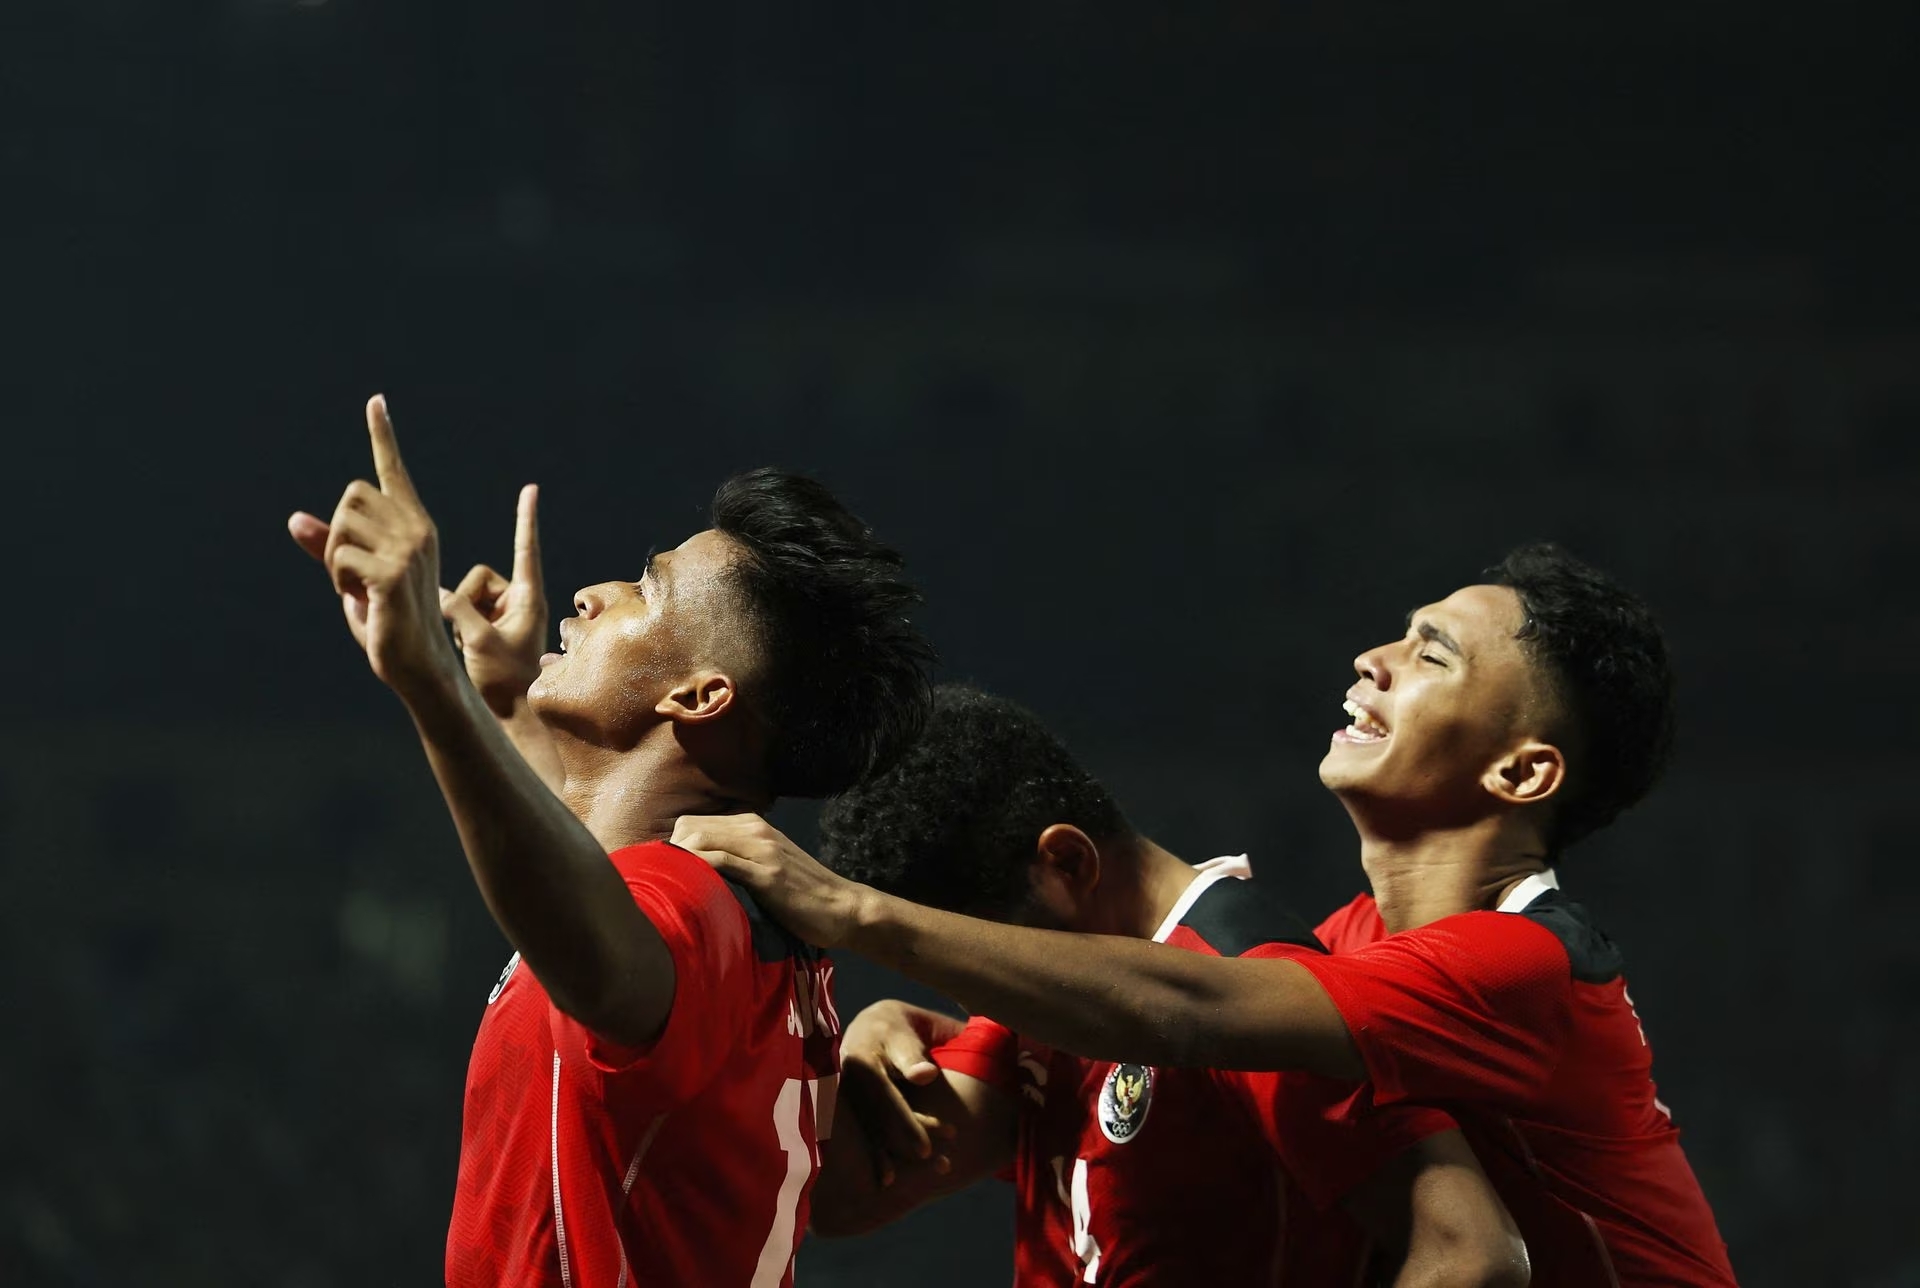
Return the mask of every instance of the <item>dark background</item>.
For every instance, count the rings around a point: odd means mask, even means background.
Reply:
[[[910,554],[950,671],[1019,697],[1053,720],[1155,837],[1191,858],[1244,850],[1315,915],[1360,887],[1346,820],[1312,776],[1357,653],[1523,538],[1557,536],[1645,591],[1667,619],[1685,685],[1684,748],[1662,791],[1562,870],[1626,948],[1661,1079],[1746,1284],[1920,1285],[1920,971],[1911,834],[1920,450],[1912,5],[1395,3],[796,5],[304,0],[11,0],[0,10],[6,561],[0,744],[0,1281],[8,1285],[357,1285],[437,1282],[471,1030],[508,950],[481,907],[401,711],[353,651],[325,585],[281,527],[368,470],[360,402],[384,388],[452,566],[507,559],[515,488],[540,480],[554,587],[633,574],[648,545],[686,536],[725,473],[769,461],[819,472]],[[995,1284],[1008,1278],[1006,1195],[983,1191],[873,1241],[803,1251],[804,1284]],[[896,984],[848,964],[842,1013]]]

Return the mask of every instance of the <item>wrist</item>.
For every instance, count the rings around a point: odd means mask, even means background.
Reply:
[[[462,704],[463,690],[471,691],[460,658],[448,644],[416,666],[397,673],[391,686],[419,722],[428,723],[453,711]]]
[[[847,930],[839,947],[864,952],[883,941],[896,919],[898,899],[864,885],[854,885],[850,895],[850,906],[845,922]]]

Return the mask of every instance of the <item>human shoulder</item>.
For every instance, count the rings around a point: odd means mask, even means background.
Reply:
[[[638,903],[669,942],[682,938],[712,950],[730,950],[751,941],[759,956],[768,961],[794,955],[799,942],[766,916],[744,889],[724,879],[697,855],[665,841],[650,841],[617,849],[608,856]]]
[[[1226,957],[1284,954],[1301,951],[1320,953],[1326,950],[1309,927],[1275,890],[1254,880],[1229,876],[1214,880],[1191,902],[1167,940],[1170,944]]]
[[[1363,892],[1325,918],[1316,928],[1316,935],[1331,953],[1341,953],[1374,941],[1386,935],[1373,895]]]

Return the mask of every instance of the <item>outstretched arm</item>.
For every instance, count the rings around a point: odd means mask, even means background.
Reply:
[[[1042,931],[971,919],[894,899],[832,873],[757,816],[683,817],[673,841],[702,855],[725,876],[747,887],[795,933],[820,945],[851,949],[941,991],[975,1013],[983,1013],[1028,1036],[1088,1058],[1177,1066],[1302,1070],[1356,1080],[1367,1072],[1336,1006],[1311,973],[1289,960],[1214,958],[1131,938]]]
[[[374,671],[406,704],[456,825],[470,868],[493,917],[560,1009],[614,1042],[637,1047],[660,1034],[670,1011],[676,982],[671,954],[594,837],[541,780],[514,746],[466,675],[443,626],[436,531],[402,464],[383,399],[375,397],[366,411],[379,485],[357,480],[347,488],[328,525],[322,556],[352,632]],[[321,521],[298,513],[288,523],[298,542]]]

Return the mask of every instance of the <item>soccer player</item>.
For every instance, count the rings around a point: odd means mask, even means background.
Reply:
[[[1360,654],[1345,704],[1352,723],[1335,733],[1320,773],[1354,820],[1372,890],[1329,920],[1323,934],[1334,955],[1265,960],[1219,958],[1111,937],[1070,936],[967,919],[882,895],[828,872],[757,819],[682,820],[682,841],[755,890],[800,935],[872,956],[1033,1037],[1090,1057],[1154,1064],[1297,1070],[1369,1079],[1375,1103],[1441,1106],[1458,1121],[1525,1237],[1537,1282],[1559,1286],[1734,1283],[1723,1240],[1651,1078],[1651,1054],[1627,989],[1622,956],[1585,909],[1559,892],[1555,865],[1566,849],[1640,799],[1658,778],[1671,740],[1672,681],[1662,636],[1646,606],[1600,573],[1552,546],[1516,550],[1486,578],[1412,613],[1401,637]]]
[[[773,925],[697,858],[664,842],[680,813],[759,809],[778,796],[840,792],[886,763],[918,732],[930,704],[930,648],[902,615],[918,598],[900,576],[900,559],[815,482],[765,469],[728,480],[715,495],[711,527],[648,559],[636,577],[584,588],[530,685],[509,680],[501,663],[545,637],[531,492],[523,493],[514,580],[470,576],[463,595],[441,592],[436,531],[402,464],[382,398],[366,410],[378,481],[350,483],[328,523],[302,512],[288,522],[296,541],[323,561],[368,664],[406,705],[454,820],[477,886],[515,952],[489,998],[470,1062],[458,1183],[446,1252],[451,1286],[691,1285],[760,1288],[786,1286],[833,1100],[838,1034],[826,961]],[[498,715],[531,747],[543,736],[557,795],[512,745]],[[494,701],[482,696],[449,640],[442,613],[452,617]]]
[[[877,1003],[848,1028],[848,1057],[863,1040],[876,1064],[891,1024],[946,1032],[932,1055],[939,1080],[905,1087],[916,1109],[894,1104],[895,1084],[883,1069],[861,1098],[860,1068],[849,1058],[845,1102],[811,1206],[816,1234],[857,1234],[984,1177],[1010,1171],[1016,1192],[1016,1285],[1397,1284],[1525,1285],[1525,1248],[1451,1119],[1432,1110],[1370,1112],[1354,1084],[1300,1074],[1247,1073],[1092,1062],[1027,1041],[984,1016],[965,1024],[897,1003]],[[822,815],[823,854],[836,870],[915,900],[1021,924],[1149,938],[1204,953],[1278,959],[1321,950],[1311,933],[1269,890],[1248,881],[1244,858],[1189,865],[1134,830],[1106,791],[1030,711],[977,690],[949,684],[936,690],[933,719],[917,744],[890,770],[828,804]],[[913,1113],[936,1117],[952,1134],[942,1141],[946,1168],[903,1160],[890,1183],[878,1182],[867,1151],[915,1120]],[[1334,1204],[1344,1205],[1379,1241],[1379,1261],[1368,1271],[1366,1241]]]

